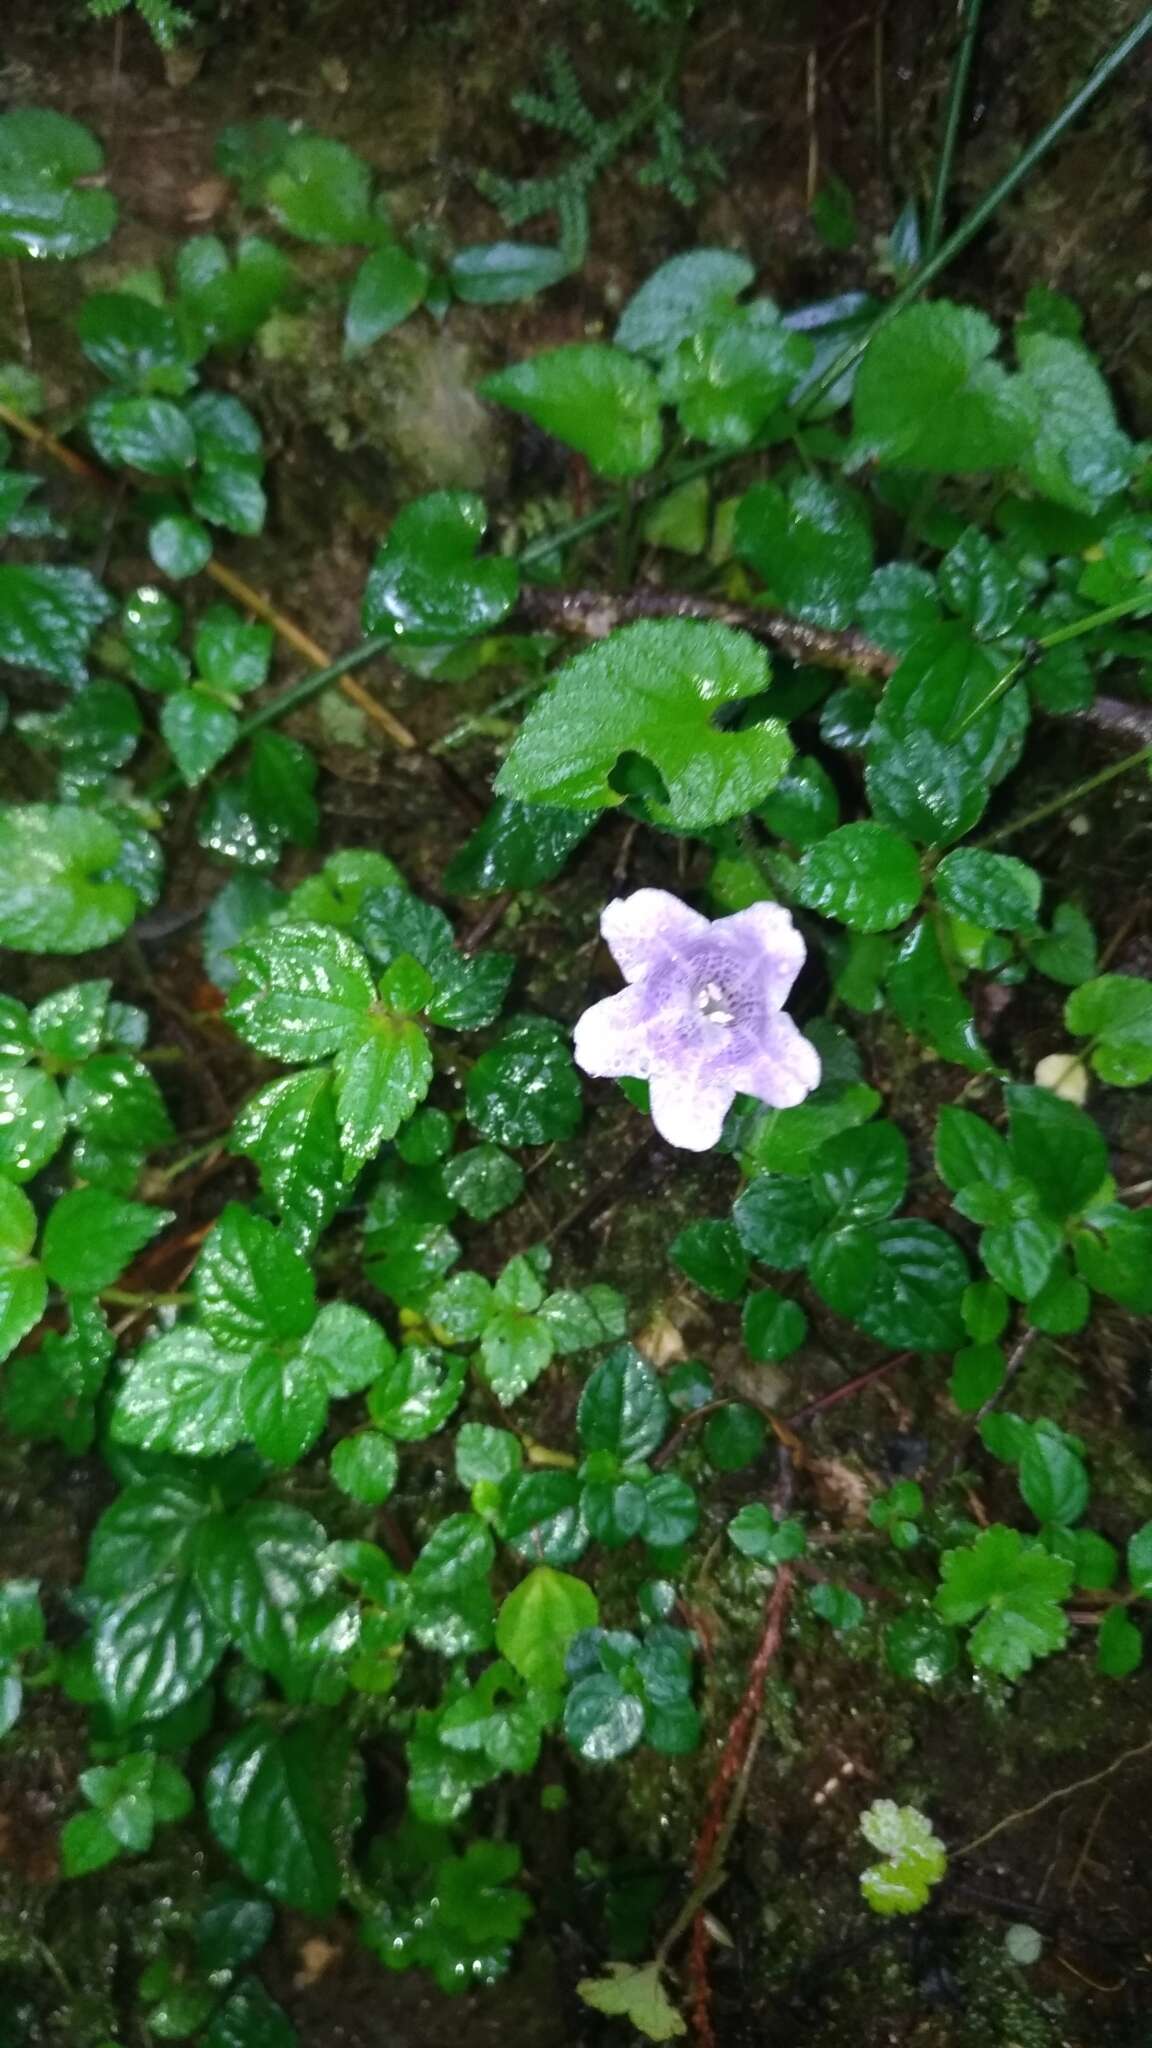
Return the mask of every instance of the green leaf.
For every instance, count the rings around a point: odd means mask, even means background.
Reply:
[[[733,251],[701,248],[662,264],[629,299],[621,314],[615,337],[617,347],[659,360],[707,325],[719,325],[735,308],[738,297],[752,282],[756,271],[747,258]]]
[[[233,749],[239,732],[239,721],[234,711],[207,692],[196,687],[176,692],[166,699],[160,713],[161,729],[182,777],[188,786],[196,786]]]
[[[738,1470],[753,1462],[763,1450],[766,1434],[766,1426],[760,1413],[742,1402],[730,1402],[708,1419],[703,1436],[704,1451],[713,1466],[722,1471]]]
[[[171,400],[160,397],[107,392],[92,400],[85,415],[88,434],[99,457],[109,465],[129,467],[149,476],[177,477],[193,468],[196,460],[196,438],[184,410]]]
[[[835,786],[820,762],[811,756],[796,756],[775,789],[760,805],[758,814],[772,833],[805,849],[828,835],[839,823],[839,800]]]
[[[908,1182],[909,1164],[907,1141],[895,1124],[880,1122],[840,1134],[822,1145],[815,1159],[812,1188],[825,1216],[835,1227],[889,1216],[903,1201]]]
[[[742,1332],[745,1345],[752,1357],[761,1362],[778,1362],[791,1355],[803,1342],[807,1332],[807,1317],[800,1305],[781,1296],[770,1287],[754,1294],[745,1302],[742,1319]]]
[[[85,127],[53,110],[23,107],[0,115],[0,253],[10,256],[74,258],[88,254],[111,236],[118,216],[116,200],[102,189],[78,188],[76,180],[97,180],[105,165],[102,147]]]
[[[898,1677],[924,1685],[938,1684],[955,1670],[958,1659],[955,1635],[930,1610],[916,1609],[902,1615],[889,1625],[885,1633],[885,1656],[888,1666]]]
[[[1038,408],[1033,390],[991,360],[1000,340],[996,329],[983,313],[942,300],[907,308],[871,339],[857,374],[853,407],[854,443],[858,457],[892,466],[960,476],[1015,466],[1025,457],[1037,428]]]
[[[281,225],[307,242],[326,244],[371,244],[384,239],[388,232],[385,218],[372,206],[371,175],[368,165],[350,149],[336,141],[305,133],[290,137],[266,179],[263,190],[266,202]]]
[[[819,1244],[811,1266],[812,1283],[828,1306],[892,1348],[929,1351],[957,1349],[964,1337],[959,1305],[970,1275],[962,1252],[953,1239],[933,1225],[913,1218],[855,1226],[829,1235]]]
[[[738,1198],[733,1210],[733,1222],[745,1250],[768,1265],[787,1272],[806,1265],[828,1221],[829,1212],[819,1192],[804,1178],[767,1173],[757,1176]]]
[[[737,508],[734,539],[735,552],[752,564],[777,602],[802,618],[836,629],[848,623],[873,571],[872,533],[863,500],[842,486],[836,486],[815,477],[800,476],[784,490],[771,483],[752,486]]]
[[[121,1852],[121,1846],[101,1814],[90,1812],[74,1816],[66,1822],[60,1837],[61,1865],[64,1876],[70,1878],[86,1875],[114,1860]]]
[[[262,1188],[279,1212],[293,1243],[305,1250],[329,1222],[344,1193],[346,1173],[337,1124],[333,1076],[322,1067],[288,1076],[259,1090],[237,1115],[229,1140],[230,1149],[248,1153],[260,1169]]]
[[[999,1283],[1015,1300],[1030,1301],[1046,1285],[1063,1241],[1059,1228],[1051,1219],[1038,1216],[1023,1216],[985,1230],[980,1243],[981,1257],[991,1278]]]
[[[473,245],[456,252],[448,266],[448,274],[455,296],[467,304],[506,304],[529,298],[558,282],[567,274],[571,266],[563,250],[541,245],[504,241],[490,244]]]
[[[344,335],[346,356],[358,355],[402,322],[423,303],[432,276],[427,266],[398,244],[389,244],[370,255],[357,273],[345,312]]]
[[[112,1428],[117,1441],[201,1458],[215,1456],[233,1448],[245,1431],[240,1406],[241,1381],[249,1359],[245,1351],[228,1351],[219,1346],[207,1331],[184,1325],[145,1344],[133,1358],[115,1404]]]
[[[214,348],[238,347],[253,337],[284,296],[293,279],[292,265],[275,245],[260,236],[243,236],[237,244],[233,261],[217,236],[196,236],[183,243],[176,254],[176,277],[180,292],[175,313],[190,350],[196,358]]]
[[[1127,1546],[1127,1564],[1129,1576],[1133,1590],[1142,1597],[1152,1596],[1152,1521],[1145,1524],[1130,1537]]]
[[[1103,1080],[1117,1086],[1137,1086],[1152,1079],[1152,981],[1129,975],[1106,974],[1079,986],[1065,1003],[1065,1021],[1071,1031],[1092,1037],[1091,1064]]]
[[[96,292],[85,299],[76,322],[83,354],[116,384],[148,393],[179,397],[196,381],[193,366],[181,342],[174,317],[168,310],[128,291]]]
[[[920,900],[922,884],[917,854],[911,843],[872,820],[840,827],[806,851],[800,866],[798,887],[801,900],[812,908],[839,919],[860,932],[886,931],[907,920]]]
[[[312,845],[316,837],[319,815],[312,789],[316,779],[316,759],[305,747],[281,734],[262,730],[253,741],[247,779],[248,796],[259,822],[266,828],[301,845]]]
[[[487,1325],[480,1345],[484,1375],[502,1406],[508,1406],[531,1386],[551,1362],[555,1348],[551,1334],[540,1318],[519,1310],[511,1309],[496,1312]]]
[[[10,879],[0,909],[0,943],[19,951],[73,953],[89,951],[120,937],[132,922],[136,908],[136,894],[122,882],[106,878],[120,856],[122,836],[98,814],[70,807],[35,804],[0,808],[0,866]]]
[[[248,1976],[219,2005],[203,2033],[201,2048],[298,2048],[298,2035],[281,2008],[273,2002],[257,1978]],[[150,2023],[155,2031],[155,2013],[150,2016]]]
[[[591,1375],[581,1395],[578,1410],[578,1429],[582,1445],[587,1452],[609,1451],[624,1464],[639,1463],[662,1443],[669,1420],[668,1403],[656,1374],[631,1346],[620,1346]]]
[[[941,1560],[942,1583],[935,1597],[935,1610],[945,1622],[960,1625],[976,1622],[969,1639],[974,1663],[1011,1679],[1023,1675],[1037,1657],[1047,1656],[1064,1645],[1068,1624],[1060,1604],[1072,1589],[1073,1569],[1065,1560],[1050,1556],[1014,1530],[998,1525],[984,1531],[971,1547],[944,1551]]]
[[[96,1052],[106,1034],[108,1002],[112,984],[107,979],[75,983],[45,998],[35,1006],[30,1022],[31,1039],[44,1051],[66,1061],[81,1060]]]
[[[825,1582],[819,1582],[809,1589],[806,1598],[808,1608],[838,1633],[846,1633],[859,1626],[866,1611],[863,1601],[848,1588]]]
[[[413,1020],[384,1013],[365,1019],[358,1034],[350,1037],[336,1055],[335,1070],[337,1086],[336,1106],[342,1146],[350,1168],[362,1167],[399,1128],[428,1093],[433,1073],[432,1051],[423,1030]]]
[[[523,1189],[523,1170],[511,1156],[494,1145],[481,1145],[466,1151],[445,1162],[443,1170],[443,1183],[446,1194],[475,1220],[487,1221],[517,1201]]]
[[[1138,1669],[1143,1660],[1144,1644],[1142,1633],[1121,1607],[1114,1607],[1105,1615],[1097,1635],[1097,1670],[1107,1676],[1121,1678]]]
[[[979,1039],[973,1014],[952,974],[934,924],[926,918],[903,942],[887,983],[891,1005],[899,1019],[913,1035],[921,1039],[942,1055],[978,1072],[987,1070],[993,1063]]]
[[[1093,1215],[1092,1227],[1078,1232],[1074,1241],[1076,1264],[1081,1276],[1095,1290],[1139,1314],[1152,1313],[1152,1209],[1131,1211],[1116,1203]]]
[[[108,595],[87,571],[76,568],[37,567],[9,564],[0,566],[0,659],[14,666],[42,672],[79,689],[87,679],[87,650],[95,627],[114,609]]]
[[[237,977],[229,998],[228,1016],[240,1036],[257,1051],[299,1062],[326,1058],[359,1033],[376,994],[363,952],[344,933],[313,924],[285,924],[232,950]]]
[[[496,1642],[501,1654],[530,1685],[546,1689],[558,1689],[564,1684],[566,1655],[571,1640],[580,1630],[597,1626],[600,1614],[595,1593],[584,1582],[547,1565],[538,1565],[503,1601],[496,1622]]]
[[[571,1688],[564,1710],[564,1730],[571,1744],[588,1763],[604,1763],[616,1760],[637,1747],[644,1733],[645,1712],[643,1702],[633,1694],[624,1691],[616,1678],[606,1673],[596,1673],[578,1679]]]
[[[95,1187],[70,1191],[54,1205],[48,1216],[42,1243],[42,1259],[48,1276],[64,1290],[94,1294],[113,1284],[143,1246],[175,1219],[175,1212],[121,1200]]]
[[[1090,979],[1096,972],[1097,953],[1093,928],[1083,912],[1073,903],[1060,903],[1053,913],[1050,933],[1025,937],[1021,942],[1029,962],[1049,978],[1074,987]]]
[[[640,1966],[622,1962],[608,1964],[608,1975],[601,1978],[583,1978],[577,1984],[577,1993],[585,2004],[604,2014],[626,2018],[637,2031],[650,2041],[665,2042],[687,2036],[687,2025],[665,1991],[658,1962]]]
[[[336,1445],[330,1461],[333,1480],[340,1490],[354,1499],[370,1505],[379,1505],[388,1498],[394,1488],[398,1472],[398,1456],[392,1440],[376,1431],[367,1431],[344,1439]]]
[[[565,1031],[543,1016],[510,1019],[496,1043],[479,1056],[468,1075],[465,1092],[469,1119],[481,1136],[499,1145],[539,1145],[572,1137],[582,1116],[582,1094]]]
[[[364,593],[363,622],[366,633],[375,634],[390,630],[416,644],[435,644],[490,630],[504,618],[516,600],[519,583],[516,565],[504,555],[476,556],[488,520],[483,500],[470,492],[439,491],[408,503],[398,514],[370,572]]]
[[[141,1062],[125,1053],[113,1052],[94,1055],[67,1079],[64,1096],[67,1115],[93,1147],[141,1152],[167,1143],[174,1134],[164,1101],[151,1074]]]
[[[0,1171],[18,1181],[28,1180],[55,1155],[64,1140],[66,1125],[60,1094],[54,1080],[38,1068],[0,1063]]]
[[[588,1535],[581,1508],[581,1489],[575,1473],[564,1471],[514,1473],[504,1482],[499,1527],[502,1538],[517,1554],[534,1563],[541,1561],[562,1566],[576,1561],[587,1547]]]
[[[490,894],[507,888],[528,889],[556,878],[572,852],[591,831],[596,820],[584,812],[563,810],[554,806],[523,803],[513,798],[497,798],[483,820],[448,866],[444,879],[446,888],[458,894]]]
[[[786,326],[772,300],[760,299],[747,306],[733,308],[719,323],[703,325],[678,342],[664,360],[659,379],[660,398],[676,408],[681,431],[716,448],[734,450],[747,447],[781,407],[812,360],[812,349],[807,337]]]
[[[1081,1459],[1061,1435],[1037,1425],[1031,1430],[1019,1461],[1018,1474],[1021,1493],[1027,1505],[1038,1521],[1044,1524],[1071,1525],[1080,1519],[1088,1502],[1090,1486],[1087,1472]]]
[[[174,1572],[126,1592],[103,1608],[95,1622],[93,1634],[93,1671],[103,1699],[118,1721],[130,1724],[159,1718],[195,1695],[211,1674],[227,1644],[206,1606],[202,1595],[187,1572]]]
[[[609,779],[621,755],[638,753],[658,771],[667,792],[667,802],[650,804],[654,817],[687,828],[702,828],[753,808],[778,782],[792,751],[783,725],[773,718],[742,731],[718,730],[712,721],[719,705],[754,697],[768,686],[768,666],[763,651],[747,636],[727,628],[680,620],[631,625],[568,664],[527,718],[496,783],[499,793],[587,808],[605,808],[624,800]]]
[[[199,521],[183,513],[174,512],[165,514],[153,521],[149,529],[148,544],[151,559],[162,572],[175,580],[187,579],[197,574],[206,566],[212,555],[212,541],[209,532]]]
[[[863,1815],[859,1825],[868,1842],[883,1853],[884,1861],[865,1870],[859,1882],[867,1903],[880,1915],[914,1913],[927,1904],[932,1887],[944,1877],[948,1859],[943,1843],[938,1839],[925,1815],[913,1806],[898,1807],[892,1800],[875,1800]]]
[[[194,1270],[193,1283],[202,1320],[215,1338],[244,1345],[270,1338],[289,1339],[301,1336],[310,1328],[315,1311],[314,1281],[305,1261],[269,1222],[237,1203],[229,1203],[205,1241]]]
[[[526,415],[544,430],[585,456],[599,474],[612,478],[632,477],[650,470],[661,452],[663,438],[658,387],[648,366],[606,343],[576,343],[545,351],[486,379],[479,388],[483,396]]]
[[[1009,1113],[1009,1152],[1013,1168],[1037,1189],[1046,1212],[1060,1221],[1080,1213],[1099,1197],[1108,1179],[1108,1153],[1106,1143],[1096,1124],[1083,1110],[1040,1087],[1012,1086],[1006,1090]]]
[[[326,1723],[298,1724],[281,1732],[256,1724],[240,1730],[223,1744],[205,1782],[205,1808],[212,1833],[249,1878],[281,1903],[318,1916],[334,1911],[341,1893],[340,1842],[348,1823],[355,1818],[358,1775],[349,1737]]]
[[[949,1389],[957,1408],[964,1414],[975,1413],[998,1392],[1005,1380],[1006,1360],[1002,1348],[993,1341],[984,1340],[962,1348],[955,1355]]]
[[[838,251],[850,249],[856,239],[858,228],[855,201],[850,188],[834,172],[826,175],[813,197],[809,211],[813,227],[828,248]]]
[[[1037,923],[1042,885],[1034,869],[1015,858],[963,848],[948,854],[935,872],[934,885],[940,900],[952,913],[978,925],[996,930],[1016,931],[1032,927]]]
[[[1088,352],[1072,339],[1042,332],[1019,332],[1017,345],[1023,384],[1034,397],[1035,426],[1022,453],[1021,467],[1029,480],[1045,497],[1078,511],[1093,512],[1128,484],[1138,455],[1130,440],[1118,427],[1108,387]]]
[[[986,808],[991,785],[1005,775],[1018,758],[1029,717],[1028,696],[1019,683],[1002,690],[1000,667],[960,625],[946,624],[919,637],[889,681],[866,739],[868,748],[867,786],[875,814],[881,821],[927,846],[943,845],[968,833]]]
[[[722,1220],[704,1220],[687,1225],[674,1238],[669,1248],[672,1259],[684,1274],[704,1291],[723,1301],[738,1301],[743,1293],[748,1277],[748,1258],[740,1234],[733,1224]]]
[[[905,562],[886,563],[875,570],[857,602],[855,613],[856,620],[868,638],[892,653],[904,656],[923,634],[940,623],[941,615],[935,580],[927,571]]]
[[[229,1515],[217,1517],[204,1532],[197,1553],[196,1578],[216,1623],[258,1669],[281,1673],[292,1663],[307,1605],[321,1593],[331,1578],[326,1531],[311,1515],[282,1503],[261,1500],[245,1502]]]
[[[752,1503],[739,1510],[727,1527],[729,1539],[738,1551],[760,1563],[776,1565],[803,1555],[806,1545],[803,1527],[794,1520],[778,1521],[763,1503]]]
[[[499,1482],[522,1468],[523,1456],[519,1440],[510,1432],[486,1424],[463,1423],[455,1433],[455,1469],[458,1480],[467,1487]]]
[[[985,1182],[996,1188],[1005,1188],[1013,1178],[1013,1164],[1004,1140],[985,1120],[962,1108],[947,1105],[940,1113],[936,1131],[935,1154],[937,1169],[946,1184],[956,1193],[976,1183]]]
[[[387,1366],[369,1392],[368,1406],[372,1421],[386,1433],[403,1441],[419,1441],[433,1434],[443,1426],[459,1401],[464,1375],[464,1360],[449,1358],[445,1353],[426,1347],[408,1346]]]

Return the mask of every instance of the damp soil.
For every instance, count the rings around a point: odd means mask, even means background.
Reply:
[[[883,1675],[886,1562],[863,1506],[878,1486],[959,1463],[977,1520],[1012,1510],[988,1461],[974,1458],[934,1368],[917,1361],[801,1421],[793,1484],[837,1566],[866,1591],[867,1623],[846,1639],[798,1620],[768,1686],[768,1724],[715,1914],[714,2017],[720,2048],[1147,2048],[1152,2035],[1152,1752],[1105,1777],[1118,1755],[1147,1741],[1152,1686],[1095,1677],[1090,1628],[1015,1691],[959,1676],[928,1690]],[[483,371],[519,351],[601,334],[632,287],[668,254],[708,241],[746,248],[783,303],[883,281],[879,240],[907,195],[930,188],[956,17],[936,0],[740,0],[701,7],[684,59],[682,99],[693,139],[717,151],[725,175],[691,210],[636,183],[627,158],[596,189],[589,260],[580,276],[531,305],[414,321],[353,365],[341,361],[334,288],[350,267],[342,253],[293,250],[320,296],[223,375],[258,408],[270,448],[270,525],[236,563],[333,652],[355,641],[365,567],[398,502],[435,485],[480,488],[502,532],[587,509],[588,478],[474,398]],[[508,117],[508,91],[533,83],[546,44],[567,47],[595,105],[613,107],[653,66],[653,34],[605,0],[539,0],[529,8],[382,0],[200,0],[193,37],[167,65],[136,22],[89,24],[72,5],[43,0],[4,26],[0,101],[53,104],[104,137],[125,226],[82,270],[88,289],[169,258],[187,234],[236,224],[236,197],[213,168],[213,139],[227,123],[266,114],[301,119],[359,149],[376,167],[399,225],[467,242],[499,231],[471,173],[536,174],[553,162],[549,141]],[[536,1913],[511,1975],[487,1993],[448,2000],[418,1977],[386,1975],[346,1924],[285,1919],[260,1967],[309,2048],[599,2047],[628,2037],[581,2006],[575,1985],[609,1955],[641,1954],[681,1901],[708,1780],[759,1638],[764,1593],[745,1569],[705,1542],[688,1593],[702,1640],[707,1741],[696,1758],[633,1762],[604,1779],[553,1750],[546,1773],[569,1797],[555,1813],[518,1787],[483,1795],[479,1819],[522,1840]],[[205,1835],[64,1887],[54,1846],[85,1759],[83,1710],[39,1694],[6,1750],[0,1790],[0,2048],[146,2048],[134,1984],[168,1931],[182,1925],[223,1865]],[[1006,320],[1038,281],[1076,297],[1133,432],[1152,430],[1152,140],[1148,63],[1130,69],[966,254],[949,287]],[[529,1236],[553,1236],[562,1280],[595,1275],[623,1288],[656,1356],[705,1356],[723,1386],[741,1384],[737,1319],[670,1275],[666,1249],[679,1215],[724,1214],[729,1169],[674,1160],[614,1091],[602,1089],[584,1142],[531,1160],[529,1216],[519,1209],[472,1257],[491,1267]],[[365,680],[423,743],[403,757],[334,694],[295,723],[320,757],[325,845],[380,845],[434,901],[447,863],[482,810],[501,730],[497,720],[439,772],[426,747],[515,680],[494,670],[457,689],[424,683],[382,662]],[[255,1077],[203,977],[197,919],[224,876],[195,844],[191,805],[173,816],[165,916],[89,964],[153,1010],[158,1038],[179,1052],[163,1080],[188,1145],[222,1128]],[[1141,10],[1134,0],[1004,0],[984,12],[953,202],[971,204]],[[516,899],[500,925],[525,1000],[567,1020],[610,983],[595,939],[598,907],[622,883],[693,887],[692,857],[607,818],[547,895]],[[1117,1536],[1152,1513],[1152,1423],[1146,1338],[1107,1310],[1087,1338],[1039,1349],[1025,1391],[1091,1443],[1099,1528]],[[1152,973],[1148,796],[1133,792],[1034,834],[1024,850],[1093,915],[1115,970]],[[40,1446],[0,1450],[3,1571],[40,1577],[58,1630],[107,1486],[98,1466]],[[921,1804],[952,1845],[1010,1826],[956,1862],[931,1909],[911,1922],[877,1922],[860,1903],[858,1814],[878,1795]],[[36,270],[0,316],[0,357],[31,347],[57,430],[67,431],[86,387],[74,338],[75,272]],[[950,1074],[876,1027],[864,1056],[921,1165]],[[782,1413],[821,1400],[882,1356],[829,1317],[779,1379]],[[129,510],[54,479],[49,491],[125,587],[147,572]],[[1025,989],[982,1021],[1024,1063],[1057,1043],[1058,1000]],[[219,1155],[169,1191],[189,1232],[246,1183],[242,1164]],[[1035,751],[1013,797],[1025,806],[1096,765],[1082,743],[1054,736]],[[833,257],[811,229],[810,190],[833,173],[857,198],[857,244]],[[1130,1094],[1105,1108],[1122,1178],[1146,1171],[1152,1108]],[[445,1447],[431,1444],[389,1510],[417,1534]],[[717,1520],[780,1483],[770,1456],[711,1490]],[[548,1384],[536,1433],[563,1441],[573,1390]],[[66,978],[61,961],[18,962],[17,992],[38,995]],[[616,1562],[600,1588],[607,1613],[628,1613],[636,1568]],[[328,1281],[361,1291],[353,1228],[337,1239]],[[1004,1946],[1016,1923],[1044,1936],[1040,1962],[1022,1970]],[[487,906],[447,904],[466,931]],[[604,581],[610,564],[591,547],[584,573]],[[322,1465],[286,1485],[323,1485]]]

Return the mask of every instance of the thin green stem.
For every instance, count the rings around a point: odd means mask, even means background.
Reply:
[[[548,678],[540,675],[506,693],[479,711],[469,715],[452,728],[429,748],[429,754],[436,756],[452,751],[503,713],[536,695],[544,688]]]
[[[1047,651],[1081,637],[1098,628],[1142,610],[1152,609],[1152,588],[1083,617],[1036,639],[1031,643],[1032,648]],[[945,736],[947,744],[956,741],[968,731],[981,715],[1001,698],[1029,663],[1031,655],[1027,652],[1017,658],[957,727],[951,728]]]
[[[966,17],[954,64],[944,130],[925,240],[926,253],[931,256],[939,245],[943,229],[944,214],[980,17],[982,0],[967,0]]]
[[[138,1292],[116,1288],[101,1290],[100,1299],[110,1305],[129,1307],[186,1306],[192,1304],[196,1298],[190,1291],[148,1292]]]
[[[903,288],[889,301],[866,332],[843,350],[805,394],[803,410],[807,413],[855,365],[877,335],[929,285],[977,235],[1003,202],[1025,179],[1152,31],[1152,6],[1123,38],[1117,43],[1055,117],[1019,154],[1014,164],[927,259]]]
[[[974,844],[981,851],[1011,838],[1088,797],[1120,776],[1145,763],[1152,763],[1152,745],[1145,746],[1067,790],[1058,797],[1013,820]]]

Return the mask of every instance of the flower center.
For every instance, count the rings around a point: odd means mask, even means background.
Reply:
[[[729,1000],[720,984],[715,981],[709,981],[698,990],[696,998],[697,1008],[705,1021],[724,1028],[734,1022],[734,1013],[729,1006]]]

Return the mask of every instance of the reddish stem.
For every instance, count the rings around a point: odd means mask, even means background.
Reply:
[[[908,1361],[915,1355],[911,1352],[905,1351],[893,1356],[880,1365],[854,1378],[827,1394],[806,1404],[786,1418],[789,1425],[794,1426],[854,1395]]]
[[[750,1669],[747,1684],[710,1786],[704,1818],[695,1846],[693,1878],[699,1884],[710,1871],[725,1825],[733,1787],[738,1782],[762,1708],[768,1670],[780,1646],[794,1582],[790,1566],[780,1567],[766,1606],[763,1633]],[[711,1941],[706,1912],[700,1911],[694,1920],[688,1967],[688,2000],[699,2048],[715,2048],[707,1965]]]

